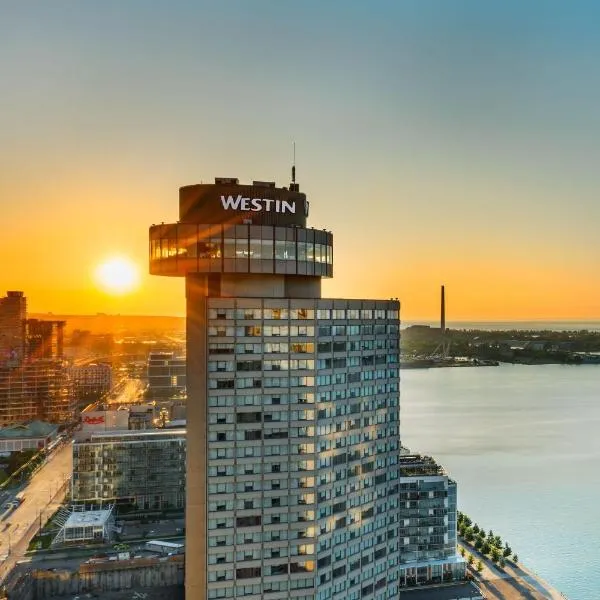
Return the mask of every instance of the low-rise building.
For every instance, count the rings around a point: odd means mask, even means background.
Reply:
[[[414,454],[401,454],[399,458],[400,470],[400,564],[400,586],[420,585],[452,580],[462,580],[465,576],[465,561],[457,554],[457,484],[433,458]]]
[[[169,398],[185,394],[186,390],[186,360],[184,357],[176,356],[174,352],[164,351],[154,351],[149,353],[147,363],[148,395],[151,398]]]
[[[46,448],[51,442],[55,440],[58,432],[58,426],[54,424],[38,421],[33,421],[29,423],[15,424],[0,428],[0,453],[13,452],[17,452],[30,449],[40,450]]]
[[[156,429],[133,431],[91,431],[86,439],[77,439],[73,445],[72,499],[73,503],[101,505],[107,504],[126,505],[137,511],[153,511],[169,509],[183,509],[185,505],[186,429],[165,430]]]
[[[103,509],[97,509],[87,510],[81,506],[73,506],[70,512],[52,542],[53,545],[67,545],[71,544],[75,545],[87,542],[94,542],[103,543],[110,542],[113,536],[115,525],[115,521],[113,511],[113,507],[109,506]]]

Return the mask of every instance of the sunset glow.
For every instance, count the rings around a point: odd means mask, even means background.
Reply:
[[[118,295],[125,294],[135,289],[139,282],[139,275],[137,266],[131,261],[125,258],[118,257],[110,259],[98,266],[95,272],[95,278],[97,283],[102,289],[108,293]]]

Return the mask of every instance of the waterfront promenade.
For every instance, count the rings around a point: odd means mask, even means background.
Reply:
[[[556,600],[566,600],[565,596],[527,568],[521,565],[516,565],[510,561],[506,561],[506,566],[502,569],[497,566],[489,559],[480,553],[473,547],[461,541],[458,548],[463,547],[467,554],[473,555],[475,561],[469,570],[484,593],[487,599],[510,600],[528,599],[533,600],[551,599]],[[479,573],[475,567],[480,559],[484,569]]]

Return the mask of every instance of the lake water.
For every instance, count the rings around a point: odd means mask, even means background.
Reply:
[[[413,451],[434,456],[458,483],[459,507],[487,530],[491,529],[509,543],[522,561],[572,600],[599,600],[600,590],[600,365],[565,366],[561,365],[524,366],[520,365],[502,365],[498,367],[401,370],[401,432],[403,444]]]

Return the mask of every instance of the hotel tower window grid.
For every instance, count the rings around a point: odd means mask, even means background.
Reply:
[[[398,561],[398,312],[390,302],[323,300],[241,300],[210,298],[208,312],[208,413],[209,421],[208,492],[208,577],[210,598],[254,595],[254,586],[260,587],[259,595],[303,589],[318,590],[315,599],[379,596],[377,589],[395,590],[393,573]],[[227,582],[238,581],[235,591]]]
[[[330,233],[305,227],[308,202],[293,183],[289,190],[269,184],[238,185],[237,180],[217,180],[215,185],[188,186],[180,189],[180,223],[150,227],[150,269],[153,274],[186,277],[187,313],[188,446],[186,593],[195,599],[242,598],[257,599],[344,600],[397,598],[399,591],[399,305],[397,301],[321,299],[320,278],[333,275],[333,239]],[[278,198],[295,206],[296,214],[286,215],[227,211],[224,199],[228,197]]]

